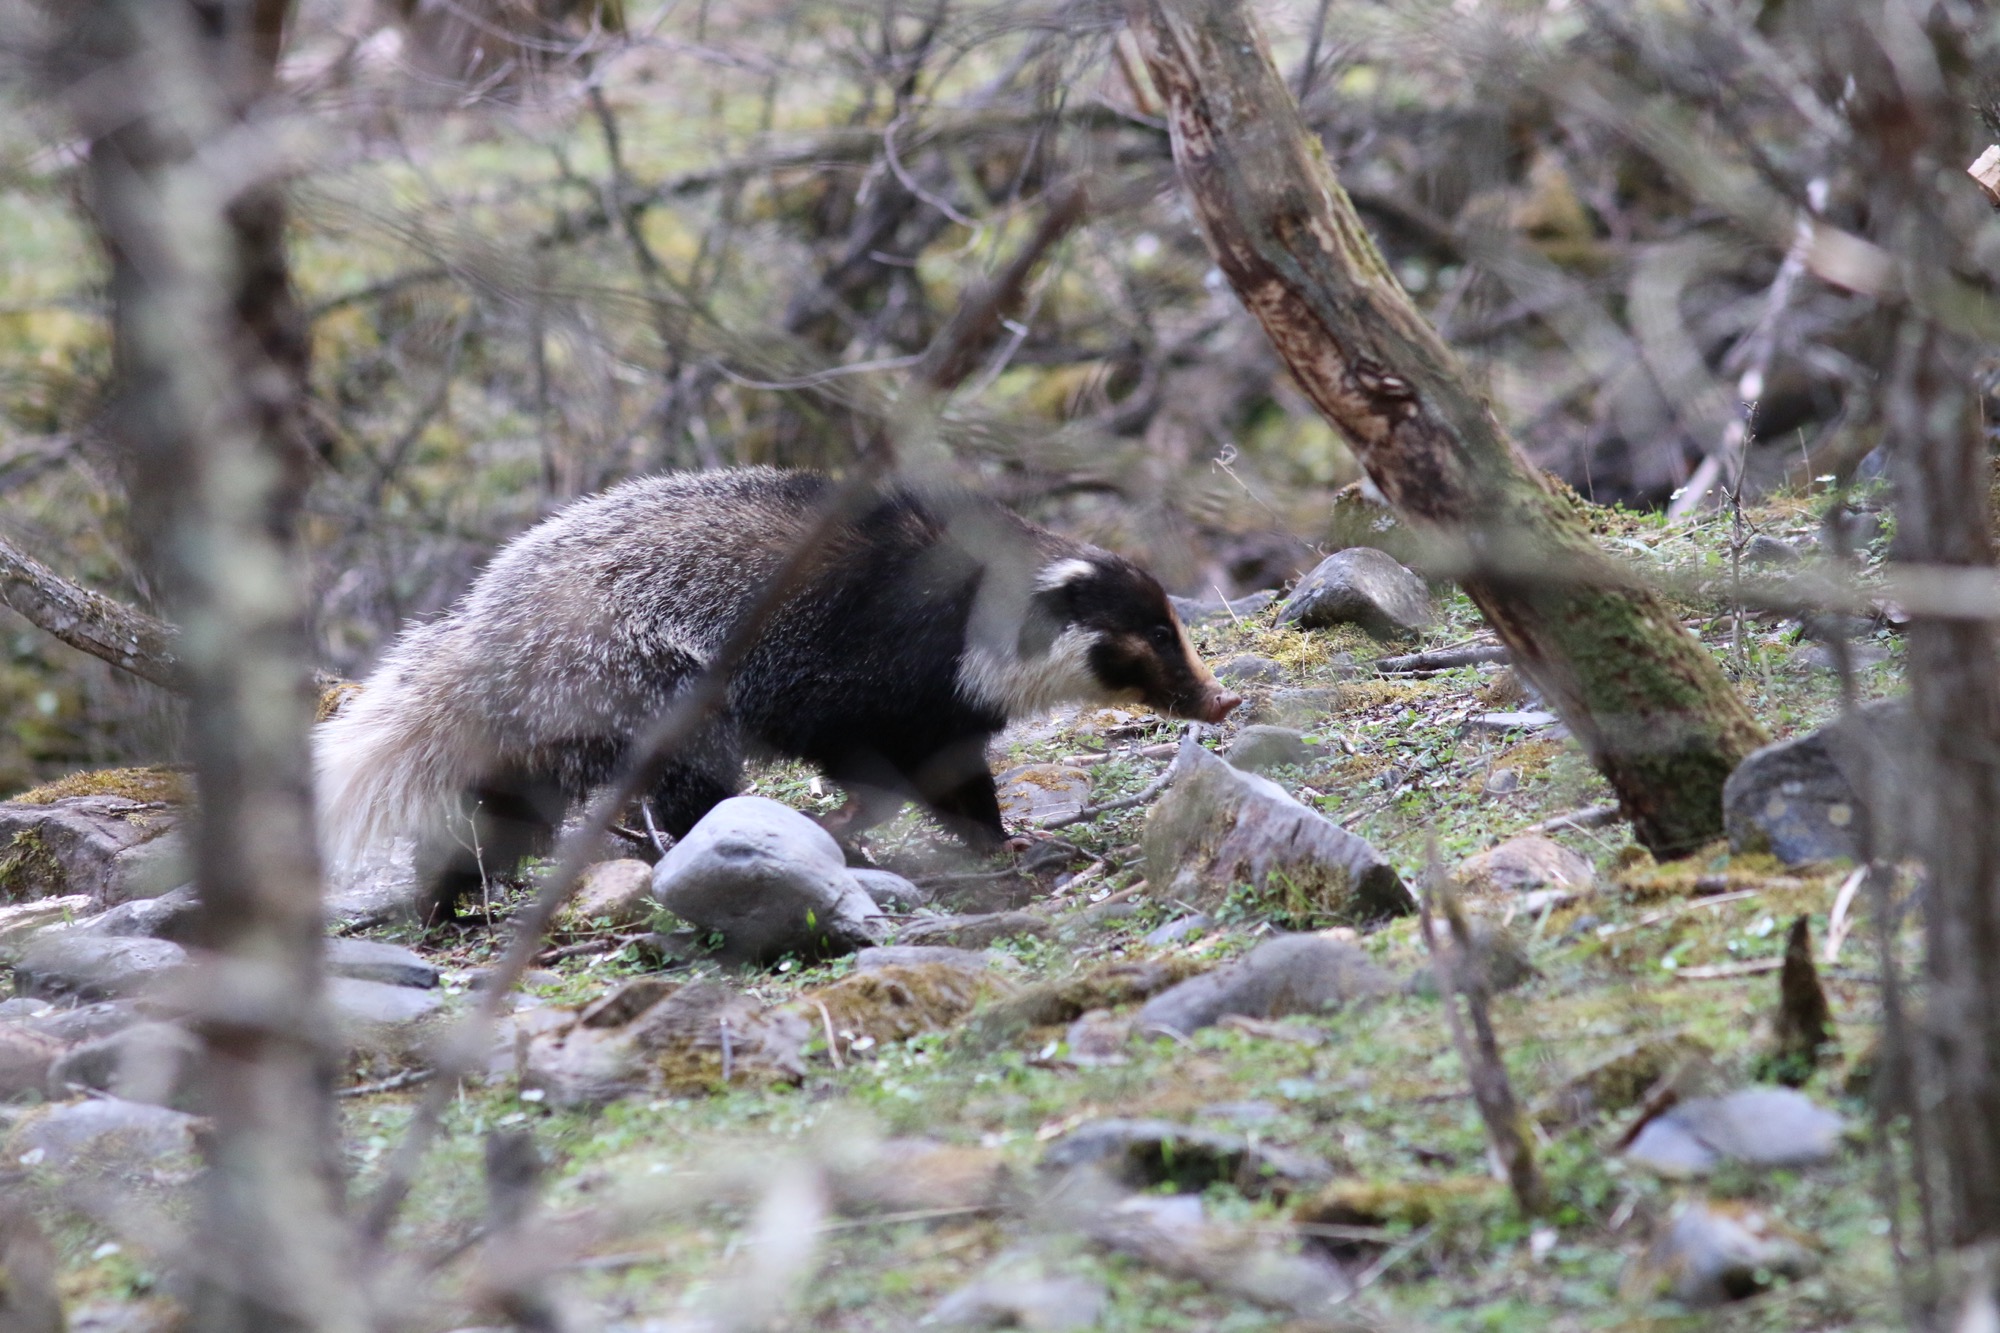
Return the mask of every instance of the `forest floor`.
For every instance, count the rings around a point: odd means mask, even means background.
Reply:
[[[453,1100],[392,1249],[411,1258],[465,1253],[486,1211],[481,1144],[490,1129],[527,1128],[550,1165],[541,1213],[566,1239],[553,1290],[596,1323],[630,1329],[748,1326],[701,1319],[776,1300],[775,1326],[846,1331],[912,1329],[961,1288],[986,1277],[1003,1296],[978,1326],[1260,1330],[1350,1327],[1514,1330],[1623,1328],[1868,1329],[1901,1326],[1862,1079],[1879,1021],[1876,943],[1865,920],[1823,974],[1839,1045],[1802,1089],[1853,1126],[1836,1161],[1802,1171],[1727,1172],[1695,1184],[1661,1179],[1619,1157],[1658,1051],[1705,1049],[1720,1087],[1759,1081],[1789,924],[1808,917],[1818,957],[1846,864],[1786,868],[1718,846],[1661,869],[1613,822],[1552,833],[1595,867],[1596,884],[1525,913],[1493,908],[1534,969],[1491,1004],[1498,1041],[1556,1203],[1545,1218],[1524,1219],[1490,1166],[1486,1135],[1436,989],[1419,985],[1331,1012],[1134,1039],[1106,1058],[1080,1058],[1065,1022],[994,1037],[977,1010],[961,1023],[812,1064],[802,1080],[667,1090],[566,1110],[505,1074],[466,1084]],[[1284,679],[1252,686],[1245,716],[1289,720],[1327,756],[1268,776],[1382,851],[1409,884],[1545,820],[1611,800],[1575,743],[1547,730],[1494,732],[1468,722],[1533,706],[1499,665],[1385,676],[1376,658],[1489,641],[1468,602],[1445,589],[1438,623],[1421,637],[1378,644],[1357,632],[1280,629],[1271,614],[1208,617],[1190,631],[1211,664],[1249,653],[1278,662]],[[1051,933],[993,944],[992,995],[1099,973],[1107,964],[1152,959],[1189,974],[1225,963],[1277,932],[1335,929],[1395,975],[1429,967],[1414,915],[1357,930],[1239,893],[1197,928],[1155,933],[1194,914],[1142,883],[1143,805],[1061,830],[1082,855],[1037,876],[980,880],[972,910],[1009,906],[1047,917]],[[1170,1120],[1323,1160],[1336,1182],[1324,1195],[1223,1178],[1199,1187],[1199,1219],[1225,1259],[1175,1263],[1106,1241],[1063,1210],[1042,1160],[1052,1140],[1108,1116]],[[1683,522],[1605,511],[1602,540],[1644,568],[1676,578],[1688,624],[1710,644],[1774,739],[1809,729],[1838,711],[1838,685],[1795,620],[1729,611],[1730,518]],[[1718,1310],[1693,1312],[1656,1296],[1641,1258],[1678,1203],[1696,1197],[1739,1200],[1799,1234],[1819,1258],[1812,1273]],[[1009,732],[997,767],[1085,759],[1094,803],[1135,793],[1159,774],[1186,724],[1085,712]],[[637,944],[550,961],[523,1003],[579,1006],[658,966]],[[421,1086],[343,1099],[351,1165],[365,1182],[404,1134]],[[101,1245],[105,1235],[79,1220],[61,1233],[66,1289],[80,1297],[143,1292],[144,1266]],[[1304,1254],[1337,1263],[1352,1293],[1318,1310],[1243,1275],[1259,1256]],[[476,920],[443,937],[384,932],[442,962],[455,1003],[464,1004],[471,970],[492,963],[506,935]],[[786,1001],[850,975],[851,959],[746,972],[683,964],[669,979],[712,974],[766,1002]],[[947,865],[936,831],[909,814],[869,841],[878,862],[936,885]],[[1577,1124],[1550,1110],[1579,1079],[1610,1066],[1638,1082]],[[1759,535],[1809,547],[1820,501],[1794,498],[1747,515]],[[1901,676],[1901,641],[1887,628],[1868,631],[1861,694],[1893,693]],[[811,811],[828,801],[805,771],[782,765],[759,771],[754,790]],[[786,1208],[803,1209],[812,1277],[786,1288]],[[1192,1188],[1167,1171],[1156,1197]],[[586,924],[551,943],[589,945]]]

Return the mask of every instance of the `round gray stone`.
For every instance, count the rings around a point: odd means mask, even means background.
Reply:
[[[1280,610],[1280,620],[1310,629],[1354,623],[1378,638],[1417,632],[1432,623],[1435,613],[1425,581],[1385,553],[1370,547],[1352,547],[1330,556],[1297,584]]]
[[[768,962],[788,953],[810,958],[835,955],[878,942],[881,911],[849,871],[837,841],[818,824],[774,800],[742,795],[721,802],[676,844],[653,870],[653,893],[662,905],[701,931],[720,934],[722,956],[737,961]]]

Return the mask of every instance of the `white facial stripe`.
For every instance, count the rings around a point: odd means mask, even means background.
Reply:
[[[970,699],[998,709],[1011,718],[1039,713],[1065,702],[1123,702],[1126,692],[1107,691],[1091,668],[1088,655],[1100,636],[1095,632],[1070,625],[1056,639],[1046,655],[1024,659],[1015,654],[970,645],[961,659],[958,675],[959,691]]]
[[[1079,558],[1069,558],[1051,563],[1040,571],[1036,581],[1036,590],[1044,592],[1053,590],[1070,583],[1090,577],[1096,572],[1095,566],[1089,561]]]

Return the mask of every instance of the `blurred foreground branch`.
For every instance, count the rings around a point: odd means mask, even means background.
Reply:
[[[87,176],[90,208],[113,264],[114,332],[120,394],[114,434],[159,576],[182,632],[177,642],[188,692],[188,744],[201,797],[193,837],[205,961],[186,991],[206,1063],[200,1087],[214,1126],[191,1304],[191,1325],[218,1333],[367,1328],[346,1226],[337,1214],[336,1046],[323,1004],[322,929],[306,738],[310,716],[303,590],[293,540],[305,480],[299,434],[306,346],[285,258],[285,198],[269,173],[280,160],[270,127],[258,123],[288,13],[284,0],[226,0],[222,3],[91,0],[68,9],[58,67],[68,105],[90,142]]]

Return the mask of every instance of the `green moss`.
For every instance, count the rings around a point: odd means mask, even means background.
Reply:
[[[24,829],[16,833],[0,855],[0,897],[10,901],[19,901],[48,896],[59,896],[67,891],[67,878],[62,864],[34,829]]]
[[[143,803],[187,804],[192,794],[190,776],[186,770],[172,767],[152,766],[83,771],[32,789],[11,799],[18,804],[45,805],[68,798],[90,796],[116,796]]]

